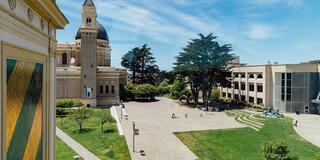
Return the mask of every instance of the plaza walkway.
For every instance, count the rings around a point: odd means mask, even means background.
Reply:
[[[79,155],[85,160],[100,160],[99,158],[94,155],[94,154],[89,151],[84,147],[69,136],[57,127],[56,128],[56,135],[70,147]]]
[[[126,111],[129,116],[128,120],[119,118],[123,128],[130,152],[131,156],[133,160],[194,160],[198,158],[172,133],[174,132],[178,132],[215,129],[231,128],[244,127],[229,117],[223,112],[206,113],[197,109],[194,109],[183,106],[179,106],[175,101],[164,98],[159,98],[161,101],[147,103],[133,102],[125,103],[126,107]],[[137,152],[133,152],[132,137],[132,124],[133,120],[136,124],[136,128],[140,129],[140,135],[136,136],[135,151]],[[140,150],[144,150],[146,155],[141,157]],[[171,116],[173,112],[178,118],[172,119]],[[118,116],[120,117],[120,107],[117,107]],[[186,113],[188,118],[184,118]],[[200,114],[204,115],[201,118]]]
[[[286,114],[286,116],[288,116],[296,120],[298,120],[298,127],[294,127],[297,133],[304,138],[313,144],[319,147],[320,147],[320,117],[319,115],[305,114],[300,115],[292,114]]]

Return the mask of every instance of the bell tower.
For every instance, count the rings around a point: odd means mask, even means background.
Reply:
[[[96,89],[97,89],[96,85],[97,81],[96,79],[97,69],[97,56],[96,58],[97,52],[97,32],[96,19],[97,15],[96,12],[96,8],[92,0],[85,0],[83,5],[82,18],[82,23],[80,33],[81,31],[81,74],[80,83],[81,93],[81,101],[88,107],[97,106],[96,97]]]

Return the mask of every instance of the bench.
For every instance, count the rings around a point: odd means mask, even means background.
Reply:
[[[122,114],[124,115],[125,119],[128,119],[128,115],[125,110],[126,109],[122,108]]]

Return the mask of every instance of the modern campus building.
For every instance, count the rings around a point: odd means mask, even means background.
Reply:
[[[0,89],[1,93],[0,100],[0,159],[3,160],[55,160],[55,88],[56,46],[56,29],[62,29],[69,22],[56,5],[55,0],[0,0]]]
[[[279,64],[253,65],[237,64],[233,63],[231,68],[232,74],[232,83],[230,88],[221,88],[221,96],[242,101],[258,104],[262,104],[266,106],[272,106],[276,108],[281,112],[294,112],[298,111],[303,113],[319,114],[319,108],[320,76],[320,61],[311,61],[306,63],[296,64]]]
[[[92,0],[85,0],[83,6],[82,19],[82,23],[75,37],[75,43],[70,43],[58,44],[57,51],[58,58],[57,59],[57,99],[71,99],[82,102],[87,106],[106,106],[118,103],[123,92],[123,89],[127,82],[127,73],[126,69],[118,69],[111,66],[111,48],[109,44],[109,40],[106,29],[97,20],[96,8]]]

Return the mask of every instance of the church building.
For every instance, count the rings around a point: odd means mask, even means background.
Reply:
[[[127,82],[127,70],[111,67],[111,48],[109,44],[110,43],[107,32],[103,25],[97,21],[97,16],[95,4],[92,0],[86,0],[83,4],[82,19],[82,23],[77,32],[74,43],[66,43],[58,44],[57,49],[57,93],[56,97],[59,99],[71,99],[83,102],[87,107],[106,106],[119,103],[120,99],[123,94],[125,86]]]

